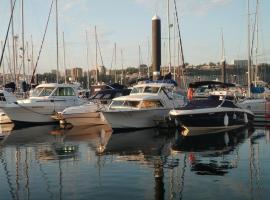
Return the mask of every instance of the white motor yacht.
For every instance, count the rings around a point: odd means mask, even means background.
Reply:
[[[114,89],[104,89],[99,91],[91,97],[90,98],[88,103],[79,106],[75,106],[69,107],[65,109],[61,112],[58,112],[55,117],[56,119],[60,120],[60,123],[67,124],[72,124],[73,126],[92,125],[102,125],[107,124],[107,122],[101,119],[100,114],[101,116],[100,110],[104,108],[110,103],[113,98],[121,96],[127,95],[130,93],[130,89],[116,89],[112,88]]]
[[[84,102],[78,98],[78,94],[76,93],[76,89],[73,85],[52,83],[47,84],[42,84],[37,86],[31,93],[28,99],[19,100],[15,101],[17,99],[6,99],[5,103],[0,103],[0,108],[5,112],[12,122],[16,125],[28,123],[31,125],[46,124],[54,122],[54,119],[50,118],[53,113],[61,111],[68,107],[82,104]]]
[[[0,106],[6,104],[6,102],[16,102],[17,100],[17,99],[14,94],[5,90],[0,90]],[[0,109],[0,124],[8,124],[13,122],[10,119],[2,109]]]
[[[184,105],[185,101],[184,96],[178,93],[174,92],[174,85],[169,83],[160,83],[144,83],[134,86],[130,94],[131,95],[114,98],[112,102],[107,109],[102,111],[103,116],[106,121],[110,124],[113,129],[137,129],[154,127],[158,124],[155,122],[167,117],[170,110],[174,108],[178,108]]]

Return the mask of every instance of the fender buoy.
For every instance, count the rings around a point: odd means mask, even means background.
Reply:
[[[233,117],[234,121],[237,117],[237,116],[234,112]]]
[[[227,126],[228,126],[229,122],[229,118],[227,114],[227,112],[224,117],[224,125]]]

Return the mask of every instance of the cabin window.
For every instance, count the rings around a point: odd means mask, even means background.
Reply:
[[[3,93],[0,93],[0,101],[6,101],[5,97]]]
[[[125,107],[129,107],[138,108],[139,107],[140,101],[125,101],[124,105]]]
[[[55,88],[53,87],[44,87],[43,89],[42,87],[42,91],[38,94],[39,97],[46,96],[50,96],[50,95],[53,91]]]
[[[142,93],[143,93],[144,89],[144,87],[134,87],[131,92],[131,94]]]
[[[110,109],[119,109],[124,108],[124,109],[128,108],[130,109],[139,108],[140,104],[140,101],[113,101],[110,107]]]
[[[159,87],[152,87],[146,86],[148,87],[145,87],[144,93],[158,93],[159,89]]]
[[[75,96],[75,92],[74,92],[73,88],[69,87],[61,87],[57,88],[57,89],[53,95],[54,96]]]
[[[150,101],[143,101],[141,104],[141,108],[159,108],[163,107],[162,103],[161,102],[156,100],[157,101],[152,101],[154,100]]]
[[[125,101],[113,101],[110,106],[110,109],[116,109],[123,106],[124,102]]]
[[[40,96],[39,95],[43,89],[42,87],[37,87],[39,88],[35,88],[32,92],[31,96],[36,97]]]

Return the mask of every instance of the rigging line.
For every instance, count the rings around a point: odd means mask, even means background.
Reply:
[[[178,13],[176,4],[176,0],[174,0],[174,4],[176,19],[177,23],[178,33],[179,40],[181,53],[182,65],[182,67],[180,69],[181,74],[183,78],[183,82],[184,88],[187,88],[186,79],[186,77],[184,75],[185,64],[184,55],[182,43],[180,28]]]
[[[101,52],[100,43],[99,45],[99,40],[97,38],[97,43],[99,51],[101,61],[102,65],[103,67],[104,65],[103,60]]]
[[[53,8],[53,4],[54,0],[52,0],[49,13],[47,20],[47,21],[44,34],[42,40],[40,48],[38,55],[33,71],[31,79],[31,82],[29,83],[34,83],[34,77],[36,70],[40,57],[43,46],[45,39],[45,38],[47,31],[48,26],[51,14],[52,8]]]
[[[181,52],[181,56],[183,64],[183,68],[185,68],[184,56],[181,37],[180,27],[178,13],[176,4],[176,0],[174,0],[174,5],[176,18],[178,31],[178,35],[179,39]]]
[[[1,69],[4,53],[5,48],[7,41],[8,37],[11,24],[13,17],[15,5],[17,1],[18,0],[15,0],[12,7],[12,10],[8,26],[7,31],[5,38],[4,44],[1,55],[0,62],[0,67]]]

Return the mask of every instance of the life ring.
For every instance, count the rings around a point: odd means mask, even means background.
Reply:
[[[229,118],[227,114],[227,112],[224,117],[224,125],[227,126],[228,126],[229,122]]]

